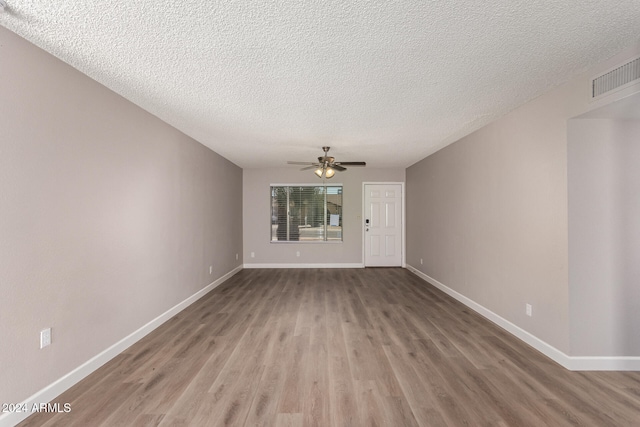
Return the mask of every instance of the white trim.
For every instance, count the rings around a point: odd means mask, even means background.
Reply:
[[[593,371],[597,370],[610,371],[640,371],[640,357],[575,357],[569,356],[542,340],[479,304],[420,271],[408,264],[406,268],[410,271],[481,315],[531,346],[567,369],[574,371]]]
[[[569,360],[568,366],[564,366],[568,369],[574,371],[640,371],[640,357],[627,357],[623,356],[617,357],[608,357],[604,356],[600,357],[566,356]]]
[[[406,210],[406,200],[405,187],[404,182],[401,183],[402,195],[402,241],[401,249],[402,251],[402,267],[406,269]]]
[[[246,269],[256,269],[260,268],[271,269],[280,269],[311,268],[364,268],[364,264],[360,263],[282,263],[284,264],[276,263],[249,263],[242,266]]]
[[[241,264],[232,270],[189,297],[168,310],[146,324],[68,373],[31,396],[20,404],[30,409],[35,404],[50,402],[65,391],[92,373],[119,354],[157,328],[165,322],[243,269]],[[0,414],[0,427],[14,426],[31,415],[31,412],[15,412]]]
[[[401,185],[401,191],[402,202],[401,209],[402,225],[401,236],[402,241],[401,244],[401,265],[404,269],[407,266],[406,261],[406,205],[405,182],[401,181],[396,181],[392,182],[390,181],[380,182],[362,181],[362,211],[361,222],[366,218],[365,193],[365,185]],[[366,267],[365,262],[365,252],[366,238],[364,230],[364,223],[361,223],[362,231],[362,242],[361,246],[362,254],[362,265]]]

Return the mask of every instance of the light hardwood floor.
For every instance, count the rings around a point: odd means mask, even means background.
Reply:
[[[273,426],[554,426],[577,425],[600,426],[640,425],[640,373],[608,372],[570,372],[406,270],[387,268],[369,269],[319,269],[243,270],[56,399],[55,403],[71,403],[71,413],[35,414],[20,425],[25,426],[202,426],[208,425]]]

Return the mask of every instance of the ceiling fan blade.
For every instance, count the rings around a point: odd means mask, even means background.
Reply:
[[[334,157],[329,156],[328,153],[330,147],[322,147],[324,152],[324,156],[318,157],[318,162],[307,162],[287,161],[287,164],[305,166],[299,170],[304,171],[319,168],[323,170],[323,172],[326,168],[330,168],[336,171],[341,172],[347,170],[346,166],[366,166],[366,162],[361,161],[359,162],[336,162]],[[331,172],[330,175],[333,176],[333,172],[327,169],[327,172]]]
[[[366,166],[366,162],[336,162],[337,165],[348,166]]]

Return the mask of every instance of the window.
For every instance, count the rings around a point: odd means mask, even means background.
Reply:
[[[271,242],[302,241],[342,241],[342,186],[302,186],[271,186]]]

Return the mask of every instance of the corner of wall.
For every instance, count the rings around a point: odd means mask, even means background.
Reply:
[[[146,324],[60,378],[37,392],[19,404],[18,407],[32,408],[36,405],[49,402],[85,378],[115,357],[156,329],[168,320],[179,313],[242,270],[242,264],[235,268],[214,281],[202,289],[171,308]],[[0,427],[15,425],[30,416],[31,412],[10,412],[0,415]]]
[[[565,368],[574,371],[640,371],[640,357],[571,357],[532,334],[505,319],[488,309],[450,288],[410,265],[407,265],[407,269],[433,286],[439,289],[487,319],[537,350]]]

